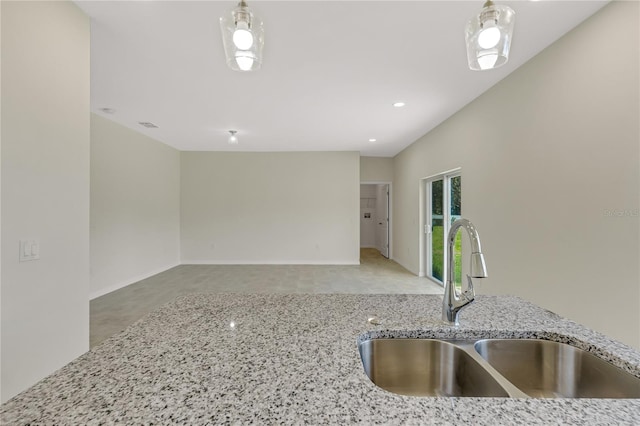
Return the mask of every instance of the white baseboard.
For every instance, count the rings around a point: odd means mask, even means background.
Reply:
[[[150,277],[166,271],[180,265],[180,263],[175,263],[144,274],[133,277],[121,282],[99,290],[91,293],[88,299],[92,300],[137,282]]]
[[[394,261],[406,269],[413,274],[417,276],[422,276],[419,271],[416,271],[409,267],[404,264],[398,260],[397,259],[393,259]]]
[[[359,259],[355,261],[334,260],[336,261],[318,261],[314,260],[306,261],[302,260],[286,261],[281,260],[277,261],[259,261],[233,260],[216,261],[208,260],[184,260],[179,263],[172,264],[144,274],[130,278],[126,280],[91,293],[88,297],[92,300],[122,288],[181,265],[328,265],[338,265],[342,266],[347,265],[360,265]]]
[[[219,261],[213,260],[184,260],[180,263],[183,265],[360,265],[359,260],[351,261],[346,261],[342,260],[336,261],[317,261],[313,260],[307,261],[303,260],[285,261],[287,260],[269,261],[257,261],[235,260],[223,260]]]

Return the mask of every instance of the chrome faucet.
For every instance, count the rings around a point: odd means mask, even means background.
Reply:
[[[487,271],[483,255],[481,251],[480,239],[477,231],[474,225],[468,220],[462,218],[453,223],[448,234],[448,248],[447,269],[448,273],[445,288],[443,304],[442,320],[455,325],[459,325],[458,316],[461,309],[471,303],[475,299],[475,294],[471,278],[487,278]],[[457,232],[461,227],[466,230],[471,242],[471,260],[470,275],[467,275],[467,289],[461,293],[456,290],[454,284],[454,245]]]

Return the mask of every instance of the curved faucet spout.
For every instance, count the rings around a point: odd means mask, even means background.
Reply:
[[[447,269],[448,273],[445,286],[442,319],[452,324],[459,325],[458,316],[461,309],[472,302],[475,297],[472,278],[485,278],[488,276],[484,257],[481,251],[480,237],[474,225],[467,219],[461,218],[453,223],[447,237],[448,252],[447,265]],[[469,236],[471,244],[471,260],[470,275],[467,275],[467,289],[458,295],[454,285],[454,245],[457,232],[460,228],[464,228]]]

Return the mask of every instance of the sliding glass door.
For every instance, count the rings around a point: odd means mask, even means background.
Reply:
[[[427,276],[432,279],[442,284],[447,280],[446,271],[447,259],[446,240],[451,224],[461,217],[461,175],[458,173],[444,174],[426,180],[426,201],[427,201],[425,222],[426,242],[426,254]],[[454,281],[459,283],[461,273],[460,254],[461,234],[457,234],[455,244],[455,276]]]

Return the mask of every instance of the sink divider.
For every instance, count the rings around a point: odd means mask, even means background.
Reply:
[[[463,350],[491,375],[494,380],[508,393],[510,398],[523,398],[527,399],[532,397],[522,391],[507,379],[494,368],[476,351],[474,346],[476,342],[485,339],[467,340],[437,339],[447,342],[456,346]]]

